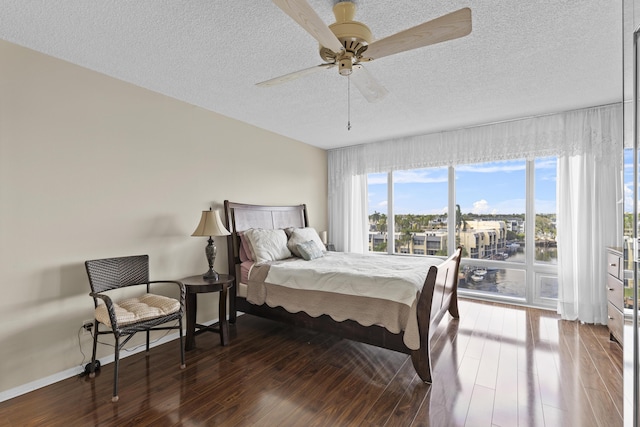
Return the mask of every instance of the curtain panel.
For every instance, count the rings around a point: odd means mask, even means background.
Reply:
[[[435,167],[518,159],[530,160],[541,157],[558,156],[557,207],[559,286],[559,311],[566,319],[578,319],[591,323],[605,323],[601,310],[606,310],[606,296],[604,292],[604,270],[586,268],[598,265],[605,267],[605,245],[619,245],[622,237],[622,154],[623,144],[622,121],[622,103],[608,105],[424,135],[409,136],[328,151],[329,191],[329,220],[331,240],[338,250],[367,251],[366,193],[366,174],[429,167]],[[589,293],[593,295],[585,301],[579,298]]]

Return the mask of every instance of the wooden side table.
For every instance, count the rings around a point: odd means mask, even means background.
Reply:
[[[227,316],[226,310],[228,289],[234,286],[234,276],[223,274],[219,274],[219,280],[210,280],[204,279],[201,275],[191,276],[180,280],[185,285],[186,291],[186,306],[187,324],[185,350],[192,350],[195,346],[195,335],[206,331],[219,333],[222,347],[228,345],[229,339],[229,334]],[[197,293],[220,292],[219,305],[219,322],[215,324],[207,326],[196,323],[197,305]]]

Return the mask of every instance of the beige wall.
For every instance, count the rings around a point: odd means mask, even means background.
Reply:
[[[0,393],[78,367],[79,374],[82,358],[78,344],[78,330],[83,320],[92,318],[92,302],[83,262],[88,259],[146,253],[150,255],[152,279],[178,278],[206,271],[204,252],[206,238],[190,237],[199,220],[201,210],[220,207],[225,199],[247,203],[308,204],[311,225],[322,230],[327,226],[327,152],[0,40],[0,293]],[[217,319],[216,296],[212,295],[210,306],[201,300],[198,321]],[[217,271],[226,272],[226,243],[218,237]],[[81,336],[82,351],[90,358],[90,337]],[[99,357],[113,353],[109,348],[100,345]]]

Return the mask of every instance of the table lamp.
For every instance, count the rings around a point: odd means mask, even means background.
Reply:
[[[203,276],[204,279],[211,280],[219,280],[219,275],[213,268],[217,250],[213,240],[211,236],[226,236],[231,234],[229,232],[225,227],[222,222],[218,211],[212,211],[210,207],[210,211],[203,211],[201,217],[200,222],[191,236],[207,236],[209,237],[205,252],[209,267],[209,269]]]

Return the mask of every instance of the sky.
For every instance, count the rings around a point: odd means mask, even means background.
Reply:
[[[624,211],[629,213],[633,212],[633,150],[625,149],[624,152],[624,184],[623,188],[624,196]]]
[[[526,199],[525,168],[526,160],[508,161],[456,166],[455,171],[456,203],[460,205],[462,213],[487,214],[485,215],[524,213]],[[448,189],[448,169],[444,167],[394,172],[394,214],[441,214],[447,212]],[[557,163],[555,157],[535,160],[535,208],[537,213],[556,213],[556,177]],[[387,191],[387,173],[368,175],[369,214],[376,212],[387,213],[388,196]]]

